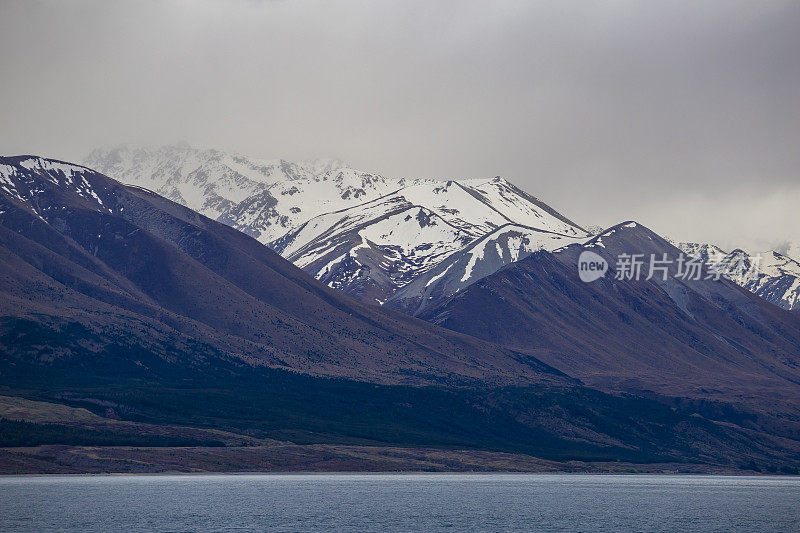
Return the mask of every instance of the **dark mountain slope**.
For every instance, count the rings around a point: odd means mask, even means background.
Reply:
[[[42,158],[0,158],[0,387],[5,394],[86,407],[103,415],[141,422],[218,429],[300,442],[401,444],[504,450],[560,459],[693,462],[736,465],[756,460],[762,465],[796,463],[797,442],[769,435],[735,412],[722,425],[696,415],[696,409],[674,409],[656,401],[609,395],[587,388],[531,357],[387,310],[360,304],[322,285],[251,238],[146,191],[121,185],[88,169]]]
[[[24,319],[33,326],[56,330],[76,324],[96,331],[98,350],[117,332],[131,343],[159,353],[154,345],[172,342],[204,345],[202,352],[214,352],[242,362],[311,373],[390,382],[489,381],[512,383],[534,382],[545,376],[556,376],[542,365],[480,341],[435,328],[400,314],[361,304],[329,289],[251,238],[149,192],[125,186],[85,168],[35,157],[1,158],[0,235],[2,246],[2,315],[7,317],[4,331],[10,332],[9,319]],[[21,337],[2,347],[11,358],[36,351]],[[50,346],[55,356],[67,357],[78,348]]]
[[[665,282],[658,271],[653,279],[647,281],[650,254],[676,259],[680,251],[641,225],[630,223],[613,228],[589,242],[586,248],[571,246],[555,253],[539,252],[473,284],[453,298],[421,316],[436,324],[531,354],[590,385],[609,390],[641,393],[651,391],[663,396],[696,398],[745,405],[759,413],[782,412],[797,432],[800,401],[800,322],[798,316],[777,308],[727,280],[679,280],[675,264],[671,265]],[[587,284],[578,279],[577,258],[585,248],[606,258],[611,268],[605,277]],[[620,253],[645,254],[642,279],[614,280],[616,259]],[[704,268],[702,278],[710,273]]]

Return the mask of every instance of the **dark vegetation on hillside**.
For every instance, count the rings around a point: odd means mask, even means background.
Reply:
[[[182,438],[158,435],[147,435],[132,433],[123,433],[108,430],[104,431],[81,428],[58,424],[43,424],[12,420],[0,419],[0,447],[28,447],[57,444],[64,445],[91,446],[135,446],[158,447],[183,447],[192,446],[215,447],[224,446],[223,441]]]
[[[800,464],[789,450],[777,448],[762,435],[717,424],[696,415],[696,409],[684,409],[653,400],[611,395],[576,385],[461,388],[389,386],[340,379],[318,378],[279,370],[257,369],[244,374],[232,366],[216,365],[158,380],[114,377],[128,369],[96,366],[57,362],[34,373],[27,364],[0,368],[7,394],[83,407],[102,415],[112,414],[121,419],[145,423],[209,428],[303,444],[322,443],[388,445],[418,447],[467,448],[518,453],[555,460],[651,462],[702,462],[734,466],[754,460],[759,464]],[[746,425],[746,418],[734,421]]]

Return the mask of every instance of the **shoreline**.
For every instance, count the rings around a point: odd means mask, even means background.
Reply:
[[[207,475],[371,475],[468,474],[629,475],[703,475],[761,477],[796,477],[796,472],[780,472],[758,471],[724,465],[670,462],[664,463],[637,463],[602,461],[595,462],[550,460],[524,455],[489,451],[318,444],[304,445],[283,443],[270,445],[231,447],[104,447],[51,445],[34,447],[0,448],[0,477],[34,476]]]
[[[513,471],[449,472],[412,471],[392,472],[370,471],[341,471],[337,472],[307,471],[262,472],[258,471],[242,472],[186,472],[175,471],[171,472],[149,472],[127,473],[110,472],[106,473],[64,473],[60,474],[42,473],[0,474],[0,479],[19,478],[62,478],[93,477],[255,477],[317,477],[332,476],[349,477],[368,476],[373,477],[384,476],[429,476],[433,477],[494,476],[544,477],[548,476],[571,477],[643,477],[647,476],[658,477],[714,477],[768,479],[796,479],[800,482],[800,476],[785,474],[746,474],[724,473],[682,472],[580,472],[519,472]]]

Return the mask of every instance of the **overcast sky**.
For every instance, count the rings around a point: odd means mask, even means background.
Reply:
[[[392,176],[481,177],[503,175],[581,224],[607,225],[634,218],[665,236],[759,249],[800,240],[800,2],[767,1],[487,2],[179,1],[149,2],[0,0],[0,154],[31,153],[79,162],[94,147],[121,144],[160,144],[185,140],[196,147],[212,147],[267,158],[338,157],[359,168]]]

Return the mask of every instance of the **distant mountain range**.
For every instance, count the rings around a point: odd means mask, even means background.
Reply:
[[[84,352],[84,339],[61,333],[67,328],[90,335],[93,354],[113,354],[116,365],[129,365],[130,372],[155,372],[141,356],[159,365],[171,360],[170,351],[186,352],[197,358],[296,370],[308,373],[398,383],[486,380],[510,383],[538,379],[542,365],[520,362],[517,355],[484,342],[447,332],[393,311],[360,303],[324,286],[248,236],[147,191],[125,186],[87,168],[40,157],[0,158],[0,182],[4,260],[3,313],[15,319],[5,327],[22,327],[53,339],[46,353],[39,353],[22,341],[5,346],[8,355],[19,359],[36,352],[37,359],[68,357]]]
[[[96,149],[83,164],[124,183],[144,187],[256,238],[328,285],[362,301],[384,305],[413,315],[421,313],[485,276],[538,250],[552,250],[588,239],[603,228],[586,230],[504,179],[468,180],[394,179],[355,170],[334,159],[297,163],[278,160],[260,160],[213,150],[201,150],[182,144],[161,147]],[[749,290],[775,304],[789,310],[800,308],[800,265],[792,258],[767,251],[757,280],[741,276],[741,250],[732,252],[725,264],[737,263],[724,273]],[[704,258],[729,255],[710,244],[674,243],[684,252]]]
[[[330,286],[366,302],[378,303],[410,312],[422,308],[431,294],[447,296],[483,275],[538,249],[556,247],[588,237],[585,230],[503,179],[444,181],[428,179],[392,179],[355,170],[327,160],[295,165],[284,161],[262,161],[211,150],[198,150],[182,145],[150,149],[119,148],[92,152],[84,164],[125,183],[143,187],[251,235]],[[408,284],[427,275],[425,283]]]
[[[532,455],[562,461],[689,462],[702,465],[791,468],[800,445],[784,435],[789,429],[746,418],[754,411],[736,406],[736,387],[714,399],[726,402],[726,412],[704,403],[684,405],[668,400],[596,391],[536,357],[527,347],[520,351],[443,328],[382,307],[361,303],[325,286],[249,236],[146,190],[121,184],[86,167],[32,156],[0,157],[0,379],[5,405],[52,405],[53,412],[68,412],[64,404],[93,411],[90,428],[56,416],[60,426],[0,423],[4,442],[63,444],[80,437],[81,442],[126,443],[203,446],[206,439],[216,438],[212,446],[239,446],[254,439],[271,454],[281,453],[271,438],[303,443],[454,447]],[[783,369],[797,354],[780,352],[758,359],[773,371],[750,364],[754,386],[774,386],[779,399],[784,392]],[[38,455],[29,471],[48,471],[54,459]],[[750,346],[754,338],[743,328],[726,336]],[[756,297],[723,283],[723,292],[731,290],[747,303]],[[554,255],[539,250],[513,266]],[[624,356],[625,341],[606,348]],[[593,351],[585,350],[588,372],[592,372]],[[491,301],[475,314],[492,316]],[[775,323],[798,328],[781,314]],[[475,283],[450,302],[472,294]],[[775,339],[769,349],[784,350],[784,344]],[[0,472],[8,458],[0,446]],[[574,375],[586,374],[572,363]],[[574,307],[562,311],[580,316]]]
[[[800,263],[787,256],[772,250],[760,253],[752,254],[740,249],[727,253],[715,245],[691,243],[677,243],[677,247],[686,253],[700,258],[707,263],[717,265],[725,276],[753,293],[778,306],[788,310],[800,309]]]
[[[96,414],[185,434],[185,427],[226,433],[225,441],[268,439],[306,443],[455,447],[526,454],[557,460],[693,463],[730,468],[784,468],[794,472],[800,464],[800,316],[752,294],[727,278],[706,279],[711,267],[703,265],[700,280],[682,279],[676,259],[683,252],[711,258],[718,250],[701,244],[677,247],[633,221],[592,234],[502,179],[453,181],[391,180],[315,163],[260,162],[182,146],[147,152],[121,150],[108,161],[135,161],[158,179],[127,186],[92,168],[34,156],[0,157],[0,385],[6,396],[89,409]],[[750,289],[786,302],[795,265],[777,254],[768,259],[770,268]],[[654,257],[670,259],[661,279],[617,279],[621,254],[641,254],[645,273]],[[581,255],[590,252],[609,269],[595,281],[582,282],[577,272]],[[153,173],[148,154],[163,154],[165,165]],[[205,206],[217,221],[192,210],[184,202]],[[246,203],[254,217],[229,220]],[[26,428],[41,440],[52,429]],[[723,267],[736,279],[734,255]],[[151,192],[160,186],[179,202]],[[236,182],[249,191],[235,200]]]
[[[605,390],[729,401],[732,396],[755,411],[773,411],[788,428],[798,414],[798,384],[800,380],[800,318],[769,303],[724,278],[716,279],[705,265],[696,276],[684,276],[678,271],[680,250],[645,227],[635,223],[623,223],[596,236],[583,245],[571,245],[554,252],[538,252],[472,284],[452,298],[423,312],[420,317],[444,327],[490,341],[534,356],[592,386]],[[580,281],[577,271],[580,254],[588,250],[605,259],[610,267],[606,275],[590,283]],[[616,259],[622,254],[642,254],[641,277],[628,279],[621,275]],[[665,272],[659,271],[648,280],[652,258],[664,262]]]

